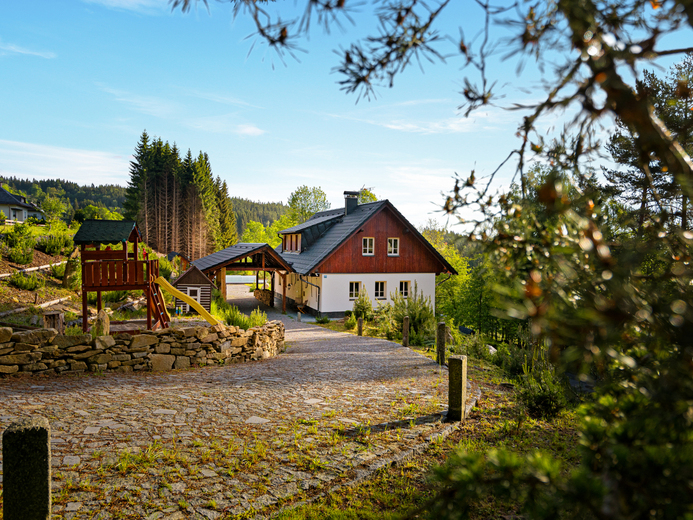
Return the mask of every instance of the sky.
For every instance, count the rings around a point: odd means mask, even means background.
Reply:
[[[248,17],[234,17],[228,4],[211,1],[209,10],[201,3],[189,13],[172,12],[166,0],[25,0],[0,4],[0,176],[27,178],[60,178],[83,184],[128,184],[129,161],[143,130],[196,155],[200,151],[208,153],[214,175],[226,180],[231,196],[266,202],[286,202],[291,192],[301,185],[321,186],[334,208],[343,205],[343,192],[368,187],[381,199],[388,199],[417,227],[431,218],[446,222],[440,209],[457,173],[465,177],[474,169],[478,178],[489,174],[519,143],[516,135],[520,114],[492,107],[465,117],[462,111],[463,60],[454,55],[442,62],[415,64],[395,79],[394,88],[378,88],[377,99],[365,100],[339,90],[335,50],[375,31],[376,22],[366,1],[350,22],[326,34],[318,27],[311,29],[309,39],[300,41],[296,58],[281,58],[255,36]],[[498,79],[507,103],[538,101],[537,73],[530,63],[518,77],[513,63],[494,60],[488,73]],[[441,31],[452,38],[441,43],[440,52],[451,55],[459,38],[459,20],[469,27],[480,27],[483,19],[474,2],[452,1]],[[293,2],[279,2],[268,9],[287,18],[298,9]],[[509,183],[514,170],[507,168],[500,175],[501,182]]]

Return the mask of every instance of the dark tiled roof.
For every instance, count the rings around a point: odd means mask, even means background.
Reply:
[[[214,283],[209,280],[196,265],[193,264],[172,283],[175,288],[179,285],[198,285],[205,284],[209,285],[214,286]]]
[[[12,194],[0,186],[0,204],[15,205],[31,209],[35,209],[34,205],[22,201],[22,197],[18,196]]]
[[[302,232],[304,236],[316,227],[308,226],[312,221],[317,224],[327,222],[330,226],[320,236],[313,239],[311,245],[300,253],[283,252],[281,244],[275,250],[300,274],[309,274],[317,267],[334,251],[381,209],[387,206],[390,210],[408,226],[412,233],[420,239],[449,272],[457,274],[456,270],[438,252],[404,217],[388,200],[383,200],[359,205],[349,215],[344,215],[344,208],[317,213],[302,225],[304,227]],[[288,229],[281,232],[286,233]],[[294,230],[299,226],[290,229]]]
[[[205,271],[217,268],[241,259],[245,257],[263,250],[268,253],[270,262],[266,267],[287,267],[285,262],[267,243],[239,243],[196,260],[192,263],[202,271]]]
[[[344,208],[317,213],[302,225],[310,224],[312,220],[317,223],[327,217],[331,217],[327,220],[334,219],[334,223],[306,249],[299,254],[281,252],[281,245],[277,249],[283,258],[290,263],[295,271],[301,274],[308,274],[331,253],[338,247],[352,234],[356,231],[379,210],[390,202],[386,200],[359,205],[350,213],[344,216]]]
[[[121,243],[128,240],[134,229],[139,234],[136,222],[129,220],[98,220],[90,219],[84,221],[75,235],[74,240],[74,244],[110,244]]]

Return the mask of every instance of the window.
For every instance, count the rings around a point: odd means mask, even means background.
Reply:
[[[359,295],[360,291],[360,287],[361,283],[359,282],[349,282],[349,299],[352,300],[356,299]]]
[[[362,255],[366,256],[370,256],[374,255],[374,237],[364,237],[362,240]]]
[[[399,238],[388,238],[388,253],[387,251],[388,256],[399,256]]]
[[[300,252],[301,248],[301,234],[289,234],[285,236],[284,243],[285,241],[285,247],[284,251],[289,252]]]
[[[375,290],[374,295],[375,299],[385,299],[386,290],[385,292],[386,283],[383,281],[376,281],[375,284]]]
[[[399,287],[399,291],[400,295],[404,298],[407,298],[409,293],[409,281],[400,281]]]

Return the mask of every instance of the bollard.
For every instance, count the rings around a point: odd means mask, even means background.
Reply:
[[[358,332],[358,336],[362,336],[363,334],[363,318],[361,317],[359,318],[358,319],[358,326],[357,330]]]
[[[443,322],[439,322],[437,330],[436,344],[437,354],[436,359],[437,363],[441,366],[445,364],[445,351],[446,329],[446,324]]]
[[[301,322],[301,312],[299,312],[301,311],[297,312],[297,322]]]
[[[403,320],[402,339],[402,345],[405,347],[409,347],[409,316],[404,316]]]
[[[50,428],[48,420],[42,417],[30,418],[12,423],[4,432],[2,442],[3,464],[3,520],[44,520],[50,518],[51,504],[51,473]]]
[[[467,376],[467,356],[451,356],[448,361],[449,371],[449,404],[447,418],[448,421],[461,421],[465,420],[466,404]]]

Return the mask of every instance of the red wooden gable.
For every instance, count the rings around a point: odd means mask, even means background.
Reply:
[[[388,207],[384,207],[372,217],[320,264],[315,268],[313,272],[326,273],[434,273],[438,274],[449,271],[431,245]],[[363,256],[362,251],[362,240],[365,236],[374,238],[374,256]],[[388,256],[388,238],[399,238],[399,256]]]

